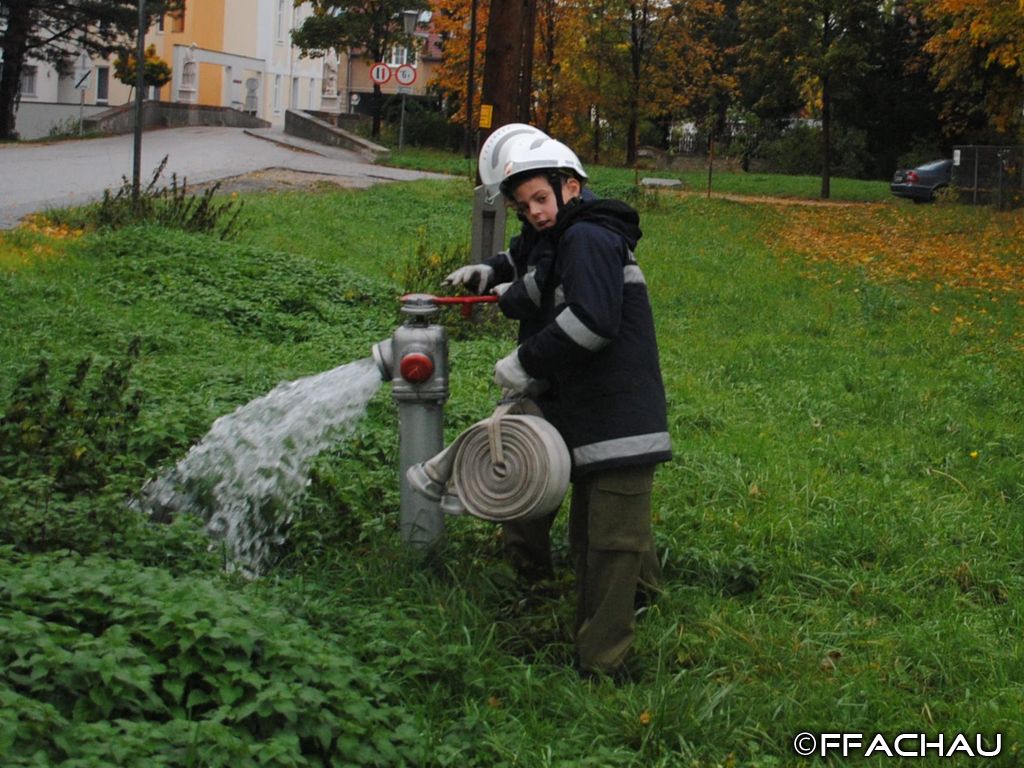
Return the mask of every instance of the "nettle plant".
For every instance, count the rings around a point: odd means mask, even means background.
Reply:
[[[183,576],[97,555],[85,558],[54,554],[26,556],[0,546],[0,610],[5,618],[0,638],[0,707],[11,715],[0,719],[0,750],[6,765],[117,764],[231,766],[391,766],[424,764],[423,742],[414,716],[401,705],[399,691],[382,670],[285,611],[265,604],[250,592],[234,590],[214,580]]]
[[[52,478],[54,490],[70,495],[100,491],[107,485],[112,474],[122,468],[130,435],[140,413],[142,393],[129,387],[129,373],[139,354],[141,339],[136,337],[130,343],[124,357],[109,362],[98,377],[90,375],[96,363],[91,356],[81,360],[69,381],[62,387],[53,385],[50,361],[43,357],[20,377],[0,419],[0,468],[8,478],[39,476]]]
[[[241,214],[243,207],[242,201],[232,198],[222,200],[215,198],[221,186],[218,181],[199,193],[190,192],[186,179],[180,179],[173,173],[169,185],[161,186],[159,182],[169,159],[166,155],[153,173],[149,183],[135,194],[133,182],[126,177],[122,177],[122,185],[115,191],[105,190],[102,199],[98,204],[87,209],[87,220],[99,228],[116,229],[137,224],[150,223],[181,230],[209,234],[226,240],[235,236],[242,228]]]

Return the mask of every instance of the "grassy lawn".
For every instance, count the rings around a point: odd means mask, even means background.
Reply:
[[[637,683],[581,682],[571,669],[572,586],[562,550],[560,577],[538,590],[517,583],[502,561],[496,529],[473,519],[450,519],[444,553],[424,564],[397,543],[397,424],[386,384],[353,435],[318,460],[274,572],[249,583],[223,573],[191,521],[149,527],[123,501],[183,455],[216,418],[285,381],[364,358],[398,323],[396,295],[436,284],[470,237],[468,180],[255,195],[246,200],[244,234],[233,243],[152,227],[88,234],[36,225],[0,235],[0,412],[34,401],[63,450],[41,458],[24,420],[0,419],[0,615],[0,764],[323,765],[560,766],[772,766],[807,764],[790,747],[799,732],[910,733],[1002,740],[994,765],[1018,765],[1023,701],[1024,460],[1024,215],[941,204],[915,207],[889,200],[885,185],[835,181],[834,196],[863,201],[850,207],[786,206],[654,193],[636,195],[645,234],[638,251],[656,314],[676,457],[655,478],[656,535],[666,573],[665,593],[640,619],[638,649],[647,671]],[[499,322],[470,327],[451,316],[451,397],[445,413],[449,439],[490,412],[499,394],[489,380],[492,363],[513,347],[513,328]],[[104,422],[123,442],[89,442],[90,410],[55,405],[83,355],[97,360],[88,387],[114,406]],[[128,399],[98,379],[103,367],[124,359],[133,336],[141,340],[128,383],[142,392],[137,422],[122,430]],[[814,197],[816,181],[721,176],[722,192]],[[107,452],[96,460],[105,478],[78,492],[53,480],[78,445]],[[625,190],[634,171],[595,169],[594,185]],[[15,396],[16,381],[44,357],[51,373]],[[409,153],[398,160],[437,170],[437,159]]]
[[[723,194],[804,199],[816,199],[820,197],[821,181],[819,176],[791,176],[761,173],[746,173],[725,170],[724,163],[712,168],[710,183],[712,194]],[[647,164],[634,169],[587,165],[594,187],[621,189],[637,183],[644,178],[670,179],[680,181],[684,190],[707,195],[709,181],[707,168],[686,172],[654,169]],[[464,158],[457,154],[422,148],[410,147],[400,152],[394,150],[383,163],[413,169],[446,173],[469,180],[475,178],[477,160]],[[831,199],[842,201],[877,202],[891,200],[888,182],[833,178],[830,185]]]

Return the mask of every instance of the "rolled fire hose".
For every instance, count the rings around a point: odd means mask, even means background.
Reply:
[[[461,434],[452,444],[428,461],[410,466],[405,475],[413,489],[434,501],[440,501],[443,511],[454,515],[464,512],[491,522],[508,522],[545,514],[557,509],[568,488],[571,465],[569,452],[562,438],[551,424],[541,416],[525,412],[535,408],[532,403],[520,400],[499,405],[490,418],[478,422]]]

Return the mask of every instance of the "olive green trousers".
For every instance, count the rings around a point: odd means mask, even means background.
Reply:
[[[569,515],[569,548],[575,571],[577,599],[575,629],[575,644],[581,669],[594,672],[611,673],[621,666],[631,649],[635,635],[635,614],[638,595],[656,590],[660,581],[660,564],[655,550],[651,526],[651,492],[655,465],[646,465],[595,472],[574,482]],[[546,516],[504,525],[506,546],[514,565],[527,577],[544,577],[552,574],[550,532],[555,517],[553,513]]]

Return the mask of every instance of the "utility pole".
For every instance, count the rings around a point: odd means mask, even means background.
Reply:
[[[491,0],[488,25],[482,96],[482,101],[493,106],[493,126],[498,127],[510,122],[529,122],[532,85],[533,50],[536,13],[536,0]]]

